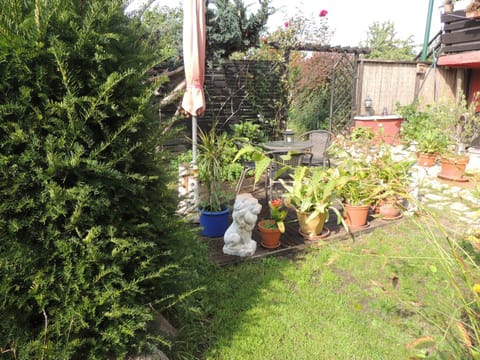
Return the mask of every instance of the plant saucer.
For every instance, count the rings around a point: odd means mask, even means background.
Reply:
[[[279,244],[275,246],[268,246],[263,243],[263,240],[262,242],[261,240],[260,245],[266,249],[270,249],[270,250],[279,248],[281,245],[280,241]]]
[[[347,224],[350,230],[352,231],[356,231],[366,229],[369,227],[370,227],[370,222],[367,222],[366,224],[358,226],[352,226],[348,221]]]
[[[324,227],[320,235],[309,235],[301,231],[301,229],[298,230],[300,234],[304,237],[305,240],[310,241],[317,241],[324,238],[328,237],[330,234],[330,230],[326,227]]]
[[[456,178],[443,175],[441,173],[437,175],[437,177],[442,179],[447,180],[459,182],[467,182],[470,180],[464,176],[460,177],[461,178]]]
[[[399,219],[403,217],[403,214],[399,214],[398,216],[392,217],[381,217],[382,220],[390,221]]]

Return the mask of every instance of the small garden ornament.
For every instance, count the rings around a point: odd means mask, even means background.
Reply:
[[[252,240],[252,231],[257,221],[258,214],[260,213],[262,207],[258,202],[258,200],[248,193],[244,193],[237,196],[234,204],[232,216],[233,222],[226,231],[224,237],[224,242],[223,253],[242,257],[251,256],[255,253],[257,244],[256,241]]]

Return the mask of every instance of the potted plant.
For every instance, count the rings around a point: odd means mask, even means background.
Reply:
[[[480,118],[475,113],[477,102],[477,97],[475,96],[473,101],[468,105],[465,96],[461,95],[457,101],[446,101],[439,103],[436,107],[434,114],[439,126],[448,137],[448,142],[441,155],[440,161],[441,165],[441,169],[438,177],[455,181],[468,181],[464,176],[465,169],[469,161],[469,157],[466,153],[466,149],[476,137],[480,136]]]
[[[378,181],[372,175],[370,164],[367,162],[366,158],[348,158],[343,161],[339,168],[340,173],[348,179],[341,189],[340,193],[343,200],[344,215],[346,222],[350,228],[359,228],[367,225],[367,220],[370,207],[374,201],[376,193],[379,189]]]
[[[438,122],[435,121],[432,107],[427,106],[424,112],[419,109],[419,103],[416,102],[410,105],[399,107],[398,111],[405,120],[402,124],[401,131],[402,142],[416,152],[418,159],[418,164],[421,166],[430,167],[434,165],[440,153],[444,151],[448,142],[448,138],[444,131],[439,126]]]
[[[469,18],[475,18],[480,16],[480,0],[472,0],[467,6],[465,10],[466,12],[466,17]]]
[[[443,6],[444,10],[445,13],[449,13],[453,12],[454,8],[454,3],[455,5],[456,0],[444,0]]]
[[[281,234],[285,232],[285,227],[284,220],[287,215],[288,211],[282,208],[283,206],[282,199],[277,199],[269,201],[269,206],[270,214],[271,218],[262,220],[259,221],[258,226],[262,238],[261,245],[268,249],[274,249],[280,247],[280,240]]]
[[[339,143],[332,147],[332,151],[336,151],[336,155],[340,160],[337,167],[340,174],[346,181],[339,190],[339,194],[342,199],[342,204],[344,211],[344,217],[346,222],[350,228],[358,228],[366,225],[370,206],[374,202],[375,196],[380,190],[379,181],[374,175],[371,165],[371,161],[385,148],[390,145],[384,143],[376,144],[372,144],[370,132],[364,131],[358,131],[362,128],[354,129],[354,130]]]
[[[282,163],[279,168],[278,173],[288,171],[290,179],[278,179],[285,191],[282,195],[286,206],[294,208],[296,212],[300,225],[300,232],[307,240],[314,240],[317,238],[327,236],[329,232],[324,230],[324,225],[329,217],[329,211],[332,210],[337,215],[338,223],[342,223],[346,227],[342,217],[337,209],[333,204],[338,197],[338,192],[348,179],[344,176],[341,176],[337,170],[330,168],[286,165]],[[266,155],[262,150],[253,146],[246,146],[238,152],[236,159],[245,154],[250,154],[255,162],[255,183],[259,180],[261,176],[268,168],[273,160]]]
[[[338,223],[342,223],[346,226],[341,215],[333,203],[338,199],[338,192],[347,181],[347,177],[341,175],[334,169],[329,168],[300,166],[295,167],[292,176],[292,183],[288,183],[282,180],[281,182],[286,191],[283,195],[284,201],[287,206],[293,207],[296,211],[300,226],[300,233],[306,238],[311,240],[317,237],[328,236],[328,230],[324,230],[324,224],[329,218],[329,211],[331,210],[337,215]]]
[[[197,162],[199,171],[199,175],[205,189],[199,205],[200,213],[200,225],[202,228],[202,235],[209,237],[219,237],[223,235],[228,227],[230,210],[227,205],[228,198],[222,188],[223,169],[225,167],[223,154],[230,145],[230,139],[226,133],[217,133],[215,125],[208,132],[199,128],[198,137],[198,158]]]
[[[438,128],[430,127],[425,127],[417,133],[418,137],[417,144],[417,156],[418,160],[417,161],[420,166],[430,167],[435,164],[440,154],[443,152],[447,145],[448,141],[446,134]]]
[[[370,167],[373,178],[377,179],[378,183],[377,190],[373,192],[374,196],[375,207],[383,219],[393,219],[401,217],[402,202],[406,199],[410,200],[409,192],[411,179],[410,176],[410,170],[416,161],[408,158],[397,159],[393,156],[389,147],[386,147],[383,152],[370,161]]]

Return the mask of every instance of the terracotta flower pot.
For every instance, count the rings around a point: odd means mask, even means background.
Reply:
[[[258,226],[262,238],[261,243],[262,247],[269,249],[274,249],[279,247],[281,243],[280,242],[281,232],[278,228],[274,228],[275,224],[274,220],[269,219],[267,220],[263,220],[259,221]]]
[[[450,2],[445,2],[443,5],[444,11],[445,13],[449,13],[453,12],[454,8],[454,4]]]
[[[357,205],[359,206],[353,205],[345,204],[345,220],[349,227],[353,229],[363,227],[367,225],[367,221],[370,205]]]
[[[320,214],[316,217],[307,222],[307,220],[311,213],[303,212],[296,210],[298,220],[299,220],[300,231],[303,236],[314,237],[322,235],[324,229],[324,225],[326,220],[327,214]]]
[[[465,170],[467,165],[469,161],[469,157],[465,155],[461,156],[455,157],[443,157],[440,159],[441,167],[440,173],[438,175],[439,178],[456,181],[469,181],[464,176]]]
[[[476,10],[472,10],[474,11],[466,11],[465,17],[466,16],[468,18],[479,18],[480,16],[480,11]]]
[[[379,208],[379,214],[385,219],[396,219],[400,217],[401,216],[401,212],[400,208],[390,201],[389,203],[385,203],[380,205]]]
[[[418,153],[418,156],[417,154],[418,159],[417,161],[420,166],[429,167],[433,166],[435,164],[437,157],[437,155],[436,154],[428,153]]]

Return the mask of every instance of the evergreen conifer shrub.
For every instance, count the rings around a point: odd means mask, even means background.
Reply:
[[[181,260],[174,260],[175,247],[188,240],[174,215],[176,201],[168,187],[163,154],[155,150],[159,143],[158,122],[150,97],[152,92],[146,81],[146,71],[156,61],[154,48],[138,19],[124,16],[123,0],[10,0],[2,2],[0,19],[0,354],[14,359],[100,359],[123,358],[154,346],[167,346],[168,342],[148,329],[148,325],[158,311],[171,306],[190,289],[182,286],[188,275],[182,272]]]

